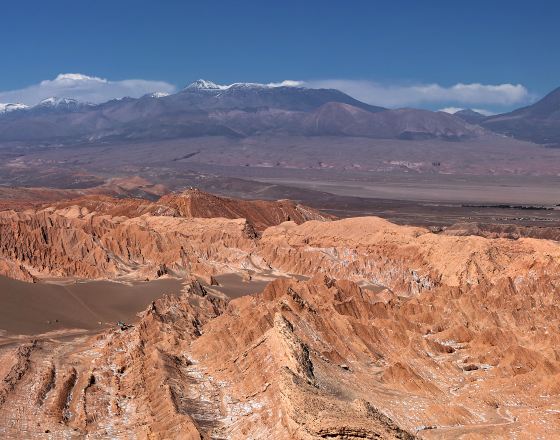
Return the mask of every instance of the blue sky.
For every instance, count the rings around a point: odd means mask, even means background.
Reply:
[[[199,78],[207,78],[219,83],[300,81],[309,86],[337,86],[361,99],[390,107],[411,106],[434,108],[464,106],[500,111],[525,104],[560,85],[560,57],[556,56],[560,33],[557,23],[560,7],[553,1],[367,1],[266,1],[210,2],[118,0],[38,1],[3,2],[1,17],[3,36],[0,40],[0,102],[19,97],[32,102],[29,86],[38,88],[41,81],[55,79],[60,73],[78,73],[109,80],[113,93],[120,93],[120,81],[135,79],[159,82],[132,89],[125,87],[123,93],[136,94],[161,87],[162,81],[174,89]],[[483,87],[459,88],[457,84],[478,85]]]

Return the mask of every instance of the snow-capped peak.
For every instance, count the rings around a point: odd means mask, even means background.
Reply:
[[[247,82],[239,83],[233,83],[225,88],[244,88],[248,89],[255,88],[268,89],[282,87],[302,87],[303,83],[299,81],[286,80],[281,82],[273,83],[265,83],[267,84],[259,83],[251,83]]]
[[[40,101],[40,103],[36,106],[47,107],[72,106],[76,106],[80,103],[77,100],[69,98],[50,97]]]
[[[222,90],[228,88],[228,86],[219,85],[211,81],[206,80],[202,79],[198,79],[200,80],[195,81],[186,87],[187,90]]]
[[[244,83],[235,83],[228,85],[220,85],[210,81],[201,79],[192,83],[185,88],[187,90],[207,90],[211,91],[233,89],[273,88],[280,87],[302,87],[303,83],[299,81],[288,80],[276,83],[269,83],[267,84],[242,82]]]
[[[28,108],[30,107],[26,105],[21,103],[0,103],[0,114],[18,110],[23,110]]]
[[[152,98],[162,98],[170,95],[169,93],[163,92],[155,92],[148,95],[148,96]]]

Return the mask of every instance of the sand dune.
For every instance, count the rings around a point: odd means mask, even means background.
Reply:
[[[165,293],[178,295],[182,286],[181,280],[172,279],[161,279],[148,282],[123,283],[104,281],[91,281],[73,284],[26,283],[0,276],[0,329],[10,334],[36,334],[63,329],[84,329],[89,330],[100,329],[109,325],[113,325],[120,320],[127,322],[136,320],[136,314],[144,309],[153,300]]]

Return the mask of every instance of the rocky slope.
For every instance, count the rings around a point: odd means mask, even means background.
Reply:
[[[560,145],[560,88],[557,88],[535,103],[526,107],[521,108],[508,113],[492,116],[481,121],[481,125],[493,131],[520,139],[527,140],[540,144],[544,144],[555,148]]]
[[[456,141],[476,137],[483,134],[483,130],[477,126],[465,124],[463,120],[447,113],[413,109],[401,109],[372,113],[344,104],[335,102],[326,104],[308,116],[303,123],[309,133],[316,135],[323,134],[355,136],[360,136],[374,138],[399,139],[409,140],[438,138],[452,141]]]
[[[263,269],[267,266],[258,256],[251,258],[260,229],[289,220],[300,223],[312,219],[328,220],[332,217],[290,201],[246,201],[218,197],[196,190],[190,190],[183,193],[164,196],[154,203],[141,199],[117,199],[106,196],[92,196],[60,202],[49,208],[0,212],[0,274],[24,280],[53,277],[104,278],[128,277],[138,279],[152,278],[166,274],[183,276],[192,272],[204,276],[235,269]]]
[[[117,198],[110,196],[93,195],[75,199],[65,200],[51,206],[58,208],[65,208],[77,206],[95,214],[107,214],[113,216],[137,217],[146,214],[157,216],[168,216],[190,218],[226,218],[231,219],[244,218],[259,231],[286,221],[293,221],[299,224],[309,220],[328,220],[334,217],[289,200],[268,201],[262,200],[245,200],[217,196],[191,187],[191,189],[177,193],[169,193],[152,202],[143,198]]]
[[[133,218],[91,214],[86,209],[75,206],[59,210],[50,209],[19,213],[8,211],[0,213],[1,258],[20,265],[38,278],[60,277],[97,278],[114,278],[127,275],[135,279],[153,278],[168,272],[182,277],[191,270],[214,273],[220,267],[223,271],[231,264],[250,264],[249,257],[256,233],[246,220],[204,219],[184,218],[146,215]]]
[[[170,194],[159,199],[158,204],[171,207],[175,210],[178,216],[190,218],[214,218],[221,217],[233,219],[238,218],[244,218],[259,231],[286,221],[292,221],[298,224],[311,220],[325,221],[334,218],[309,207],[287,200],[270,201],[258,200],[245,200],[220,197],[196,189],[192,189],[179,194]]]
[[[114,216],[77,206],[5,213],[0,216],[0,251],[13,277],[14,267],[35,277],[72,276],[85,278],[152,277],[168,273],[187,277],[232,272],[249,275],[259,271],[283,276],[258,293],[231,300],[193,280],[181,296],[167,296],[153,303],[132,328],[108,330],[93,336],[57,339],[56,335],[43,335],[25,343],[14,340],[0,348],[0,431],[4,437],[49,438],[71,437],[114,438],[269,438],[288,439],[337,438],[341,439],[376,438],[553,438],[560,428],[557,413],[560,408],[560,332],[560,245],[554,241],[527,238],[509,239],[435,234],[426,229],[400,226],[372,217],[330,221],[285,222],[257,233],[245,219],[175,217],[148,213],[136,217]],[[192,209],[178,203],[173,209]]]
[[[0,257],[39,277],[114,278],[125,275],[135,278],[151,278],[162,272],[176,275],[224,273],[228,271],[273,270],[282,273],[308,275],[320,272],[331,276],[400,287],[403,293],[413,293],[419,289],[443,283],[454,286],[477,285],[493,274],[515,276],[531,265],[545,265],[559,256],[560,251],[556,243],[542,240],[522,239],[515,242],[508,240],[488,240],[478,237],[436,235],[423,228],[401,227],[374,217],[354,218],[331,222],[309,221],[299,225],[290,221],[268,228],[260,236],[251,223],[244,219],[174,217],[145,214],[135,217],[115,216],[91,212],[86,208],[74,205],[67,208],[51,208],[21,212],[7,211],[0,213]]]
[[[480,124],[487,117],[482,114],[474,110],[470,109],[463,109],[453,113],[453,115],[462,119],[470,124]]]
[[[422,230],[393,227],[382,222],[359,220],[370,229],[332,236],[340,247],[350,245],[350,235],[366,234],[365,246],[376,243],[377,251],[369,253],[373,261],[399,261],[392,278],[381,265],[369,270],[388,281],[384,291],[360,288],[356,283],[317,274],[308,281],[281,279],[273,282],[260,294],[243,297],[229,302],[194,282],[181,297],[165,297],[149,307],[138,324],[128,330],[111,330],[98,336],[62,342],[44,338],[0,351],[3,380],[0,408],[0,432],[8,436],[19,430],[31,438],[50,433],[53,439],[61,435],[145,438],[349,438],[524,438],[549,437],[559,429],[555,412],[560,404],[558,342],[558,246],[550,243],[514,242],[468,237],[461,244],[460,238],[435,236]],[[430,240],[473,248],[456,252],[449,265],[435,281],[415,271],[439,261],[434,248],[421,250]],[[311,235],[304,225],[292,228],[291,249],[298,247],[299,240],[325,240],[316,231]],[[532,251],[533,262],[521,261],[509,272],[503,264]],[[312,270],[324,267],[325,257]],[[308,250],[316,256],[326,250]],[[351,264],[347,274],[357,275]],[[388,241],[375,238],[386,234]],[[274,237],[287,233],[276,230]],[[412,284],[401,283],[406,276]],[[335,272],[328,265],[324,272]]]

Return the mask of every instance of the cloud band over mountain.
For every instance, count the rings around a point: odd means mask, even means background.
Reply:
[[[328,79],[324,80],[286,81],[266,84],[270,86],[301,86],[315,88],[332,88],[340,90],[353,97],[369,104],[393,108],[403,107],[448,108],[482,108],[496,110],[507,110],[515,106],[530,103],[534,99],[525,86],[518,84],[482,84],[476,83],[466,84],[460,83],[450,86],[444,86],[437,84],[419,84],[403,85],[387,84],[365,80]],[[55,79],[41,81],[40,83],[16,90],[0,92],[0,103],[13,102],[34,105],[44,99],[54,96],[64,98],[71,98],[86,102],[97,103],[124,97],[139,97],[145,94],[155,92],[172,93],[178,90],[176,86],[167,82],[136,79],[128,79],[115,81],[88,75],[70,73],[58,75]]]
[[[80,74],[59,74],[55,79],[42,81],[38,84],[33,85],[17,90],[0,92],[0,102],[15,102],[30,105],[34,105],[47,98],[52,97],[70,98],[85,102],[98,103],[104,102],[112,99],[126,97],[139,97],[148,93],[157,92],[172,93],[176,90],[175,86],[163,81],[154,81],[138,79],[129,79],[117,81],[113,81],[102,78]]]
[[[469,84],[460,83],[447,87],[437,84],[393,85],[364,80],[331,79],[299,82],[307,87],[334,88],[342,91],[366,103],[392,108],[404,107],[449,106],[453,105],[460,108],[477,106],[488,107],[508,108],[516,105],[527,104],[534,99],[525,86],[518,84],[503,84],[491,85],[475,83]]]

